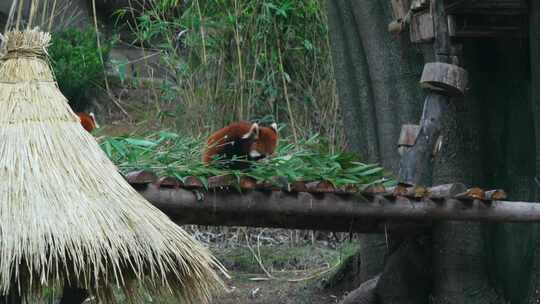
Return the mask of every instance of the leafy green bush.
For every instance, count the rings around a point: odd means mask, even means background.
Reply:
[[[76,110],[84,110],[88,105],[91,96],[95,89],[104,84],[104,72],[97,44],[96,35],[94,30],[90,29],[83,31],[76,29],[68,29],[64,31],[53,33],[52,38],[52,44],[49,48],[49,53],[52,60],[52,66],[61,91],[68,99],[72,107]],[[109,41],[103,41],[101,50],[105,59],[107,58],[113,43]]]

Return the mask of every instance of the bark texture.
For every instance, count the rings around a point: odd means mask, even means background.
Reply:
[[[349,148],[359,153],[366,161],[379,162],[386,167],[395,171],[398,167],[399,159],[396,148],[400,130],[402,124],[417,123],[422,109],[423,93],[417,84],[421,75],[423,58],[415,48],[403,53],[398,41],[388,35],[387,26],[392,18],[389,2],[384,0],[364,0],[354,1],[338,0],[327,1],[336,79],[348,141]],[[387,245],[384,236],[376,235],[362,235],[360,254],[353,258],[359,260],[361,265],[357,282],[361,283],[376,276],[383,271]]]
[[[453,99],[449,104],[449,115],[445,115],[442,126],[443,145],[433,164],[433,184],[459,182],[482,187],[506,189],[510,200],[534,201],[539,199],[534,177],[540,175],[540,121],[540,2],[530,1],[530,43],[525,39],[475,39],[464,42],[464,67],[469,73],[469,91],[465,99]],[[540,243],[536,224],[490,224],[442,222],[435,224],[431,232],[432,243],[427,251],[406,245],[417,239],[412,237],[396,246],[387,246],[386,241],[376,237],[362,239],[360,283],[382,272],[375,289],[378,303],[510,303],[515,304],[538,303],[539,292],[540,255],[536,249]],[[417,124],[420,118],[423,96],[418,84],[423,63],[421,56],[411,54],[412,47],[405,54],[387,32],[385,27],[391,20],[389,12],[390,1],[360,1],[328,1],[331,39],[333,44],[340,99],[346,114],[344,120],[351,149],[360,153],[366,160],[377,161],[396,172],[399,156],[395,146],[401,124],[407,123]],[[421,295],[406,295],[404,301],[399,292],[408,282],[399,281],[400,273],[405,274],[403,278],[430,278],[431,286],[416,285],[415,288],[424,288],[429,291]],[[398,267],[394,267],[394,284],[383,284],[397,253],[402,255]],[[416,264],[416,259],[407,259],[402,256],[419,257],[422,253],[431,259],[431,263]],[[426,61],[431,61],[436,55],[425,53]],[[424,264],[432,264],[432,272],[424,268]],[[363,77],[351,76],[351,70]],[[411,254],[399,253],[407,248]],[[393,99],[387,95],[397,93]]]
[[[531,106],[534,123],[536,150],[535,177],[536,183],[540,182],[540,120],[540,2],[536,1],[530,1],[530,17],[529,21],[530,49],[531,92]],[[536,250],[535,256],[533,260],[533,269],[531,282],[529,292],[529,304],[540,303],[540,250]],[[539,225],[534,225],[532,240],[535,242],[536,248],[540,248],[540,242]],[[535,201],[540,200],[540,184],[536,184]]]

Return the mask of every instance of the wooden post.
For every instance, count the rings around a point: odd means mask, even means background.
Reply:
[[[442,127],[442,115],[446,112],[448,107],[449,97],[436,91],[430,91],[426,98],[420,124],[420,130],[415,145],[403,154],[400,161],[400,167],[398,177],[400,183],[410,185],[430,185],[432,173],[432,156],[434,148],[441,133]],[[437,62],[446,63],[450,63],[450,39],[448,31],[448,25],[443,1],[438,0],[434,0],[432,9],[435,28],[435,38],[434,47],[435,57]]]

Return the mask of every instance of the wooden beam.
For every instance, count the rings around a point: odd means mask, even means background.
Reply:
[[[386,227],[387,232],[391,232],[394,227],[403,227],[404,223],[412,227],[440,220],[494,222],[540,222],[540,203],[500,201],[485,202],[480,200],[461,200],[453,198],[432,199],[428,198],[412,199],[400,196],[393,198],[379,194],[369,199],[358,195],[314,194],[306,193],[290,193],[279,191],[249,191],[245,193],[221,191],[198,193],[184,189],[160,188],[152,184],[138,191],[156,207],[165,213],[178,224],[191,224],[221,226],[247,226],[360,232],[367,233],[379,233],[385,231],[381,223],[395,223]]]

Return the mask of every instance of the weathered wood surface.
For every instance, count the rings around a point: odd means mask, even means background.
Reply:
[[[449,97],[433,91],[426,96],[421,119],[419,134],[414,146],[405,151],[401,157],[398,178],[400,183],[411,185],[429,185],[431,181],[433,160],[432,159],[433,152],[442,130],[442,116],[448,110]],[[451,59],[451,44],[448,29],[448,25],[446,16],[443,5],[440,1],[434,1],[434,7],[430,10],[434,12],[435,39],[434,48],[435,58],[437,62],[448,63]]]
[[[430,63],[426,63],[421,78],[420,83],[423,88],[438,91],[446,95],[454,97],[460,97],[464,95],[467,87],[468,78],[466,70],[458,66],[452,64],[437,62]]]
[[[393,11],[393,15],[396,20],[400,20],[404,19],[408,12],[410,7],[410,0],[391,0],[391,3]]]
[[[385,231],[381,223],[396,223],[396,228],[402,223],[427,223],[438,220],[497,222],[540,222],[540,203],[495,201],[488,204],[480,200],[463,201],[453,198],[434,200],[427,198],[415,199],[399,196],[394,199],[381,195],[376,195],[369,199],[361,196],[328,194],[290,193],[279,191],[250,191],[246,193],[219,191],[204,193],[201,197],[192,191],[183,189],[161,188],[151,184],[139,191],[144,197],[178,224],[191,224],[221,226],[243,226],[361,232],[366,233],[380,233]],[[387,232],[394,227],[389,224]]]
[[[512,14],[525,13],[528,7],[527,0],[477,0],[473,1],[455,0],[444,0],[444,4],[447,12],[452,13],[463,13],[461,14],[470,13],[497,14]]]
[[[395,36],[399,36],[403,30],[404,28],[404,22],[400,21],[391,21],[388,26],[388,30],[391,34]]]
[[[428,8],[429,8],[430,2],[429,0],[413,0],[411,4],[411,10],[415,12],[418,11],[424,10]]]
[[[448,107],[448,97],[434,93],[429,93],[426,98],[420,125],[421,127],[415,145],[404,152],[400,160],[399,178],[399,182],[408,185],[415,185],[419,184],[424,185],[431,179],[432,169],[432,155],[434,147],[441,133],[442,127],[441,118]]]
[[[433,18],[429,11],[423,11],[414,14],[411,16],[410,25],[410,38],[411,42],[416,43],[425,43],[432,42],[435,36],[434,29],[434,25]]]
[[[400,135],[398,142],[398,146],[404,146],[408,147],[413,146],[417,138],[420,127],[419,125],[407,124],[403,125],[402,124]]]

